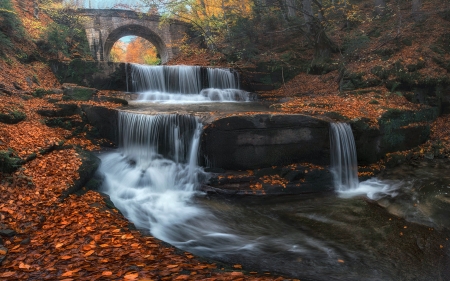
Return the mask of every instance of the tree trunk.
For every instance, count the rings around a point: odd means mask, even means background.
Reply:
[[[419,20],[422,18],[421,10],[422,4],[422,0],[412,0],[412,12],[414,20],[418,21]]]
[[[303,0],[302,5],[303,3],[303,7],[302,11],[304,16],[306,27],[307,32],[309,33],[311,30],[311,26],[313,22],[314,18],[313,20],[312,2],[311,0]]]
[[[204,0],[200,0],[200,12],[206,22],[206,26],[204,27],[205,37],[206,43],[209,50],[215,50],[215,45],[212,37],[212,33],[210,24],[208,18],[209,20],[209,17],[206,12],[206,5]]]
[[[288,19],[292,19],[296,17],[296,13],[295,0],[285,0],[286,9],[287,17]]]
[[[318,16],[319,21],[321,21],[321,23],[324,19],[323,8],[322,4],[322,0],[318,0],[319,5],[320,3],[319,7]]]
[[[384,14],[386,6],[385,0],[376,0],[374,1],[375,9],[374,8],[376,16],[377,15],[380,15]]]

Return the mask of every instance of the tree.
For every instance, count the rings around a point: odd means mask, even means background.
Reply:
[[[195,30],[199,32],[203,37],[209,49],[213,50],[229,35],[229,27],[233,25],[240,17],[246,17],[251,15],[253,4],[252,0],[212,0],[208,1],[202,0],[140,0],[150,7],[157,7],[157,10],[161,11],[163,17],[169,19],[176,19],[188,22],[192,24]]]
[[[312,7],[312,1],[310,0],[303,0],[302,11],[304,18],[306,26],[306,29],[308,33],[311,31],[311,26],[313,23],[314,17]]]
[[[286,11],[287,17],[288,19],[292,19],[296,17],[297,16],[296,14],[297,6],[295,0],[285,0],[285,2],[287,13]]]
[[[386,7],[386,3],[385,0],[374,0],[375,9],[373,10],[375,10],[375,14],[380,15],[382,15],[385,11]]]
[[[128,43],[118,40],[113,46],[110,53],[110,60],[114,62],[129,62],[143,64],[155,65],[160,63],[160,59],[157,53],[156,47],[144,38],[136,37]]]
[[[421,14],[422,0],[412,0],[412,13],[415,20],[417,21],[421,19]]]

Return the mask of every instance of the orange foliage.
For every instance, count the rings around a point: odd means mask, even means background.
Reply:
[[[157,55],[157,51],[155,46],[145,39],[141,37],[135,37],[130,43],[126,43],[121,41],[117,41],[114,45],[111,51],[110,55],[112,61],[121,62],[127,62],[143,64],[154,64],[158,63]]]

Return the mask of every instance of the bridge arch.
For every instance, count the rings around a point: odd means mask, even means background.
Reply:
[[[133,24],[121,26],[116,29],[112,31],[106,39],[104,45],[104,60],[109,61],[110,59],[110,53],[113,46],[119,39],[125,36],[136,36],[141,37],[147,40],[155,46],[161,58],[161,62],[166,63],[169,59],[169,54],[166,46],[164,42],[159,35],[154,32],[148,28],[140,25]]]
[[[157,15],[149,15],[127,10],[103,9],[78,9],[71,12],[83,16],[82,23],[85,29],[91,52],[95,59],[101,61],[109,61],[110,52],[115,42],[124,36],[131,35],[142,37],[152,43],[157,49],[161,57],[161,62],[165,64],[176,55],[179,53],[179,44],[189,31],[190,25],[180,21],[172,20],[167,23],[161,24],[161,17]]]

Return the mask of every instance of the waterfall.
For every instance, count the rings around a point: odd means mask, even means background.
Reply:
[[[191,163],[196,166],[196,152],[198,148],[198,140],[202,129],[202,125],[197,118],[185,115],[146,115],[123,112],[119,112],[119,145],[124,154],[142,167],[146,167],[156,158],[161,156],[176,162],[177,163]],[[195,153],[195,157],[190,156]]]
[[[352,190],[358,188],[357,156],[356,151],[356,147],[352,131],[350,125],[345,123],[330,123],[330,139],[331,161],[331,168],[334,179],[334,185],[337,191],[341,191]]]
[[[232,72],[228,69],[212,68],[207,68],[208,79],[209,83],[209,88],[228,89],[238,89],[240,88],[239,81],[239,77],[237,73],[238,72]]]
[[[132,85],[132,90],[139,93],[138,100],[165,102],[213,102],[250,101],[254,99],[250,93],[239,89],[239,75],[230,69],[214,68],[208,68],[197,66],[153,66],[134,64],[130,64]]]
[[[187,204],[201,181],[206,179],[207,174],[197,164],[199,140],[202,129],[202,124],[196,117],[184,115],[159,115],[153,116],[119,112],[119,150],[101,155],[102,163],[99,170],[104,176],[103,189],[122,213],[138,227],[146,229],[157,229],[166,223],[172,223],[186,220],[197,213],[197,209]]]

